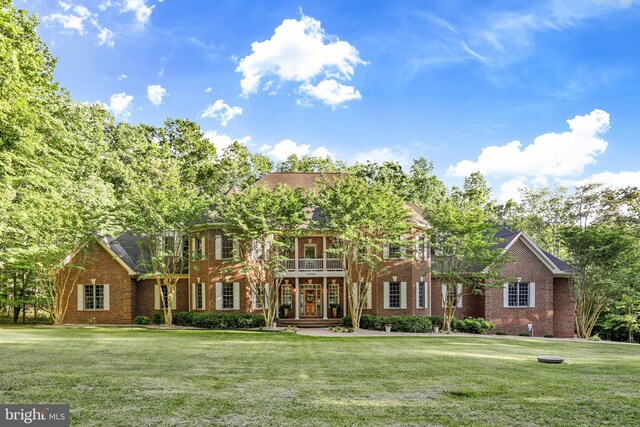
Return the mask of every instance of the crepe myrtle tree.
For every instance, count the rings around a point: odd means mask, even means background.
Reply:
[[[373,182],[351,175],[346,175],[332,182],[322,181],[318,184],[317,193],[313,203],[320,209],[322,218],[315,223],[313,227],[332,236],[332,245],[328,252],[343,260],[349,312],[354,330],[358,328],[363,310],[367,302],[367,295],[383,267],[383,251],[386,244],[399,243],[401,237],[410,231],[409,212],[401,198],[394,192],[389,184]]]
[[[224,270],[231,271],[239,265],[256,300],[261,302],[261,309],[267,326],[272,326],[277,316],[278,298],[282,281],[286,272],[285,260],[289,258],[288,254],[293,252],[295,237],[299,235],[308,221],[308,198],[301,188],[294,189],[285,185],[279,185],[274,190],[262,185],[255,185],[225,197],[221,197],[218,201],[214,219],[222,224],[222,228],[226,235],[236,242],[233,257]]]
[[[443,300],[444,310],[442,331],[446,332],[450,331],[456,308],[463,294],[482,294],[486,288],[503,286],[504,278],[501,272],[503,266],[512,259],[498,244],[502,241],[495,238],[496,227],[487,217],[487,211],[483,208],[484,202],[477,200],[476,191],[472,193],[455,188],[447,196],[428,211],[428,216],[431,227],[430,236],[430,245],[434,253],[431,264],[432,277],[443,285]]]

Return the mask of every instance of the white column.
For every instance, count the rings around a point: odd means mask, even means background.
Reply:
[[[323,270],[325,270],[327,269],[326,242],[326,236],[323,236]],[[326,277],[325,279],[325,285],[326,283]]]
[[[296,236],[295,240],[294,257],[294,271],[296,271],[298,270],[299,246],[299,240]],[[296,285],[297,287],[298,280],[297,278],[296,281]],[[298,318],[297,316],[296,314],[296,318]]]
[[[327,313],[328,309],[328,305],[327,284],[327,276],[323,277],[323,319],[328,319]]]
[[[295,279],[295,318],[296,320],[300,319],[299,314],[299,296],[300,292],[299,279],[297,276]],[[296,240],[296,246],[297,244],[297,238]]]
[[[342,306],[343,310],[343,314],[346,315],[347,311],[347,293],[346,282],[347,284],[346,275],[343,279],[343,302]]]

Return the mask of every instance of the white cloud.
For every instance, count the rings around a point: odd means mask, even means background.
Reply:
[[[120,75],[116,78],[120,81],[121,81],[127,78],[128,76],[126,74],[122,74]]]
[[[108,105],[103,104],[117,119],[125,121],[129,119],[131,115],[130,108],[134,97],[123,92],[114,94],[110,97],[110,101]]]
[[[333,79],[350,80],[357,65],[365,63],[360,57],[356,48],[347,42],[326,34],[318,20],[302,15],[300,20],[286,19],[276,28],[272,37],[265,41],[252,43],[252,53],[241,59],[236,71],[242,73],[241,86],[243,96],[248,96],[258,91],[261,87],[263,77],[274,76],[283,81],[301,82],[305,85],[311,85],[315,79]],[[326,82],[318,94],[323,95],[329,89]],[[342,102],[353,98],[345,97]],[[334,94],[332,100],[339,100]],[[310,91],[312,86],[307,86]]]
[[[97,6],[100,11],[104,11],[108,8],[113,6],[113,3],[109,0],[105,0],[102,2]]]
[[[164,67],[158,72],[158,76],[161,77],[163,76],[165,71]]]
[[[157,107],[163,102],[163,99],[166,94],[166,89],[159,85],[147,85],[147,96],[151,103]]]
[[[115,43],[113,39],[113,32],[110,30],[106,28],[102,27],[99,32],[97,36],[98,40],[98,45],[106,45],[110,47],[114,47]]]
[[[65,30],[76,31],[81,35],[85,35],[85,21],[95,16],[86,7],[77,5],[72,8],[72,13],[64,14],[60,13],[56,13],[43,17],[43,21],[47,24],[56,22],[62,25]],[[68,4],[60,1],[59,6],[67,13],[72,7]]]
[[[213,90],[211,86],[207,87],[204,91],[205,93],[209,93],[213,91],[211,90]]]
[[[291,155],[295,155],[299,157],[309,155],[313,157],[320,157],[324,158],[329,157],[334,157],[332,153],[325,147],[321,146],[312,151],[310,150],[311,146],[308,144],[299,144],[294,141],[287,139],[279,141],[275,146],[265,144],[260,147],[259,151],[269,155],[279,161],[284,161]]]
[[[608,143],[599,136],[609,130],[609,114],[602,110],[597,109],[584,116],[578,116],[567,121],[570,131],[561,133],[548,133],[536,137],[533,143],[521,149],[522,145],[520,141],[513,141],[503,146],[490,146],[483,148],[476,161],[464,160],[448,168],[447,174],[455,176],[467,176],[473,172],[478,171],[490,176],[510,176],[517,175],[538,177],[543,176],[574,176],[582,173],[585,166],[596,162],[596,156],[606,151]]]
[[[361,93],[352,86],[347,86],[340,83],[333,79],[323,80],[316,86],[309,83],[305,83],[300,87],[301,91],[308,95],[320,100],[334,108],[339,105],[347,101],[361,99]]]
[[[219,134],[215,131],[208,131],[204,133],[205,138],[209,139],[216,148],[218,155],[221,155],[222,151],[227,148],[235,141],[237,141],[243,145],[247,145],[251,140],[251,136],[246,136],[242,138],[236,139],[230,137],[229,135]]]
[[[640,188],[640,171],[622,171],[620,172],[604,172],[595,174],[587,178],[573,182],[572,185],[578,186],[593,183],[602,183],[605,187],[620,188],[631,186]]]
[[[136,21],[140,24],[144,25],[148,22],[155,6],[148,7],[145,0],[124,0],[122,7],[123,12],[135,12]]]
[[[220,120],[221,126],[227,126],[228,123],[236,117],[242,114],[243,110],[242,108],[236,106],[232,107],[225,103],[223,99],[218,99],[212,104],[208,106],[205,111],[201,114],[200,118],[212,118]]]
[[[511,199],[517,202],[521,201],[520,189],[528,187],[527,186],[526,178],[522,177],[518,177],[505,182],[501,184],[500,189],[499,198],[503,203]]]

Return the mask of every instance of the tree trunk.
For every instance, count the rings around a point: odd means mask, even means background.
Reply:
[[[17,276],[18,272],[15,272],[13,276],[13,298],[14,302],[13,309],[13,322],[15,325],[18,321],[20,313],[21,307],[21,305],[16,302],[18,298]]]

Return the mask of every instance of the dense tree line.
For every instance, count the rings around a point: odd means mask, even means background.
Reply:
[[[492,278],[464,276],[464,265],[480,262],[499,265],[490,231],[499,225],[526,232],[545,250],[569,262],[579,272],[574,278],[578,335],[587,337],[596,332],[615,339],[638,340],[640,292],[638,287],[640,226],[640,193],[637,188],[611,189],[593,183],[573,190],[561,187],[537,187],[522,190],[520,202],[496,203],[483,176],[477,172],[468,177],[462,187],[447,188],[434,172],[433,164],[423,157],[415,160],[408,171],[395,162],[348,164],[328,158],[292,156],[276,165],[265,155],[251,153],[247,147],[237,142],[219,153],[195,122],[184,119],[167,119],[162,126],[117,122],[100,104],[77,103],[54,79],[55,59],[37,35],[37,18],[15,7],[11,1],[0,0],[0,307],[3,317],[16,321],[40,315],[58,323],[65,315],[69,294],[85,264],[92,261],[82,252],[86,244],[106,235],[116,236],[127,230],[144,237],[150,257],[144,270],[171,291],[183,266],[178,262],[168,265],[166,259],[178,259],[179,245],[158,247],[157,237],[168,231],[183,234],[232,188],[245,189],[268,171],[297,172],[346,172],[358,181],[343,187],[343,193],[360,194],[364,188],[374,188],[394,195],[388,200],[371,201],[384,213],[386,201],[398,199],[422,207],[433,224],[432,248],[462,261],[445,272],[442,264],[434,273],[473,285]],[[379,244],[385,233],[359,237],[339,235],[346,248]],[[269,203],[265,194],[254,194],[264,217],[279,212],[286,206]],[[340,224],[340,209],[347,209],[353,200],[338,200],[341,204],[323,206],[336,224]],[[274,224],[252,232],[269,237],[292,224]],[[265,276],[267,263],[253,264],[253,275]],[[362,216],[362,226],[374,224],[375,217]],[[357,302],[362,289],[354,289],[350,297]],[[252,222],[248,211],[237,223]],[[324,187],[326,198],[340,196]],[[235,199],[238,203],[252,199],[249,195]],[[263,289],[255,291],[271,295],[273,290]],[[70,254],[76,254],[74,264],[69,264]],[[229,209],[220,211],[231,218]]]

